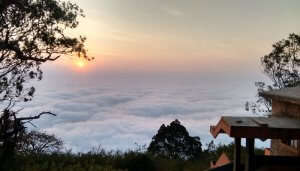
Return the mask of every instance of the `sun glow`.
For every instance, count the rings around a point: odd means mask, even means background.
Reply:
[[[83,59],[79,58],[75,60],[75,65],[80,68],[84,68],[86,65],[86,61]]]

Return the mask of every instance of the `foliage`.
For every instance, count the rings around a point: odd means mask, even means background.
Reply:
[[[212,141],[211,141],[208,146],[208,148],[203,152],[205,156],[206,155],[210,156],[210,161],[217,161],[219,157],[220,157],[222,153],[225,153],[232,162],[234,158],[234,147],[235,147],[234,143],[231,143],[227,145],[221,144],[217,145]],[[241,149],[241,159],[242,163],[245,163],[246,156],[247,152],[246,153],[246,148],[242,146]],[[258,155],[264,155],[264,150],[257,148],[255,148],[255,154]],[[214,148],[209,148],[212,147]]]
[[[24,132],[25,128],[24,124],[38,118],[46,114],[55,115],[50,112],[43,112],[34,116],[30,113],[28,117],[18,117],[17,112],[13,108],[17,102],[26,102],[32,99],[35,91],[34,87],[28,85],[29,80],[42,80],[42,75],[41,64],[58,59],[61,55],[65,55],[75,53],[79,56],[88,60],[90,59],[87,55],[84,46],[85,38],[80,36],[79,38],[70,37],[66,32],[69,29],[75,29],[78,25],[78,17],[83,16],[83,12],[76,4],[68,2],[57,0],[0,0],[0,102],[3,109],[0,113],[0,141],[3,145],[5,157],[0,160],[7,159],[7,157],[13,150],[20,134]]]
[[[131,151],[132,152],[125,153],[121,160],[117,161],[115,166],[118,168],[130,171],[142,170],[145,171],[153,171],[155,168],[153,159],[148,155],[145,153],[143,153]]]
[[[300,36],[296,34],[290,34],[289,37],[273,44],[273,49],[271,53],[261,58],[261,63],[264,69],[264,73],[272,80],[273,84],[272,86],[277,88],[294,87],[300,84],[300,79],[299,71],[300,63]]]
[[[255,86],[257,87],[257,100],[254,102],[246,102],[245,107],[246,111],[248,111],[250,110],[255,114],[259,113],[268,114],[270,113],[272,109],[271,104],[271,100],[267,98],[264,98],[258,94],[264,91],[269,91],[275,89],[272,86],[268,85],[267,86],[265,82],[255,82]]]
[[[27,134],[27,132],[21,137],[17,145],[17,151],[24,154],[31,154],[50,153],[58,152],[62,149],[63,145],[63,141],[55,137],[55,135],[48,135],[48,134],[36,131],[32,131],[28,132]]]
[[[18,156],[18,164],[15,170],[28,171],[69,171],[84,171],[88,170],[93,171],[145,171],[194,171],[205,170],[209,168],[210,161],[218,159],[222,152],[225,152],[232,160],[233,152],[233,143],[228,145],[215,145],[215,149],[211,151],[207,150],[203,150],[200,158],[186,160],[174,159],[154,155],[151,153],[131,150],[126,152],[114,151],[106,151],[100,148],[94,150],[87,153],[77,153],[77,154],[68,152],[54,153],[20,154]],[[256,149],[256,154],[262,154],[264,150]],[[245,154],[245,148],[242,148],[242,158]]]
[[[266,90],[278,89],[290,87],[294,87],[300,85],[300,76],[299,72],[300,66],[300,35],[293,33],[286,39],[284,39],[273,44],[273,48],[271,52],[265,56],[261,57],[261,64],[263,68],[264,74],[266,74],[273,84],[268,85],[263,82],[257,82],[256,86],[259,92]],[[254,112],[271,112],[271,104],[270,99],[266,99],[261,97],[258,97],[257,101],[253,103],[246,102],[246,109],[251,110],[250,109]]]
[[[162,156],[175,159],[185,159],[196,158],[202,151],[202,145],[199,137],[191,137],[184,126],[176,119],[176,120],[170,123],[170,125],[166,126],[163,124],[159,129],[156,135],[152,137],[152,141],[150,144],[148,148],[148,152],[152,153],[155,155]]]
[[[56,60],[62,55],[76,52],[80,56],[87,58],[86,51],[84,48],[85,37],[76,38],[70,37],[65,33],[67,28],[76,28],[78,24],[77,16],[83,16],[82,11],[77,5],[69,2],[63,2],[56,0],[24,0],[20,1],[12,0],[0,0],[1,7],[0,24],[0,76],[1,80],[0,88],[1,100],[8,100],[17,98],[25,101],[29,100],[33,95],[35,90],[32,86],[28,89],[24,88],[24,84],[27,80],[34,79],[42,80],[42,72],[40,66],[43,63]]]

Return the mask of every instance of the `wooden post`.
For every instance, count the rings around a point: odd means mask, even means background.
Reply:
[[[254,171],[255,167],[254,158],[255,157],[254,150],[254,138],[247,138],[246,141],[246,171]]]
[[[234,168],[233,168],[234,170],[235,171],[241,171],[241,138],[239,137],[235,137],[235,141],[234,156],[234,164],[233,162],[234,166],[233,164]]]

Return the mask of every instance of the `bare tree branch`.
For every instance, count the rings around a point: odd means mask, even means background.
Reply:
[[[51,112],[42,112],[38,114],[39,115],[28,117],[22,117],[15,119],[19,121],[30,120],[38,119],[43,115],[50,115],[55,116],[57,115]]]

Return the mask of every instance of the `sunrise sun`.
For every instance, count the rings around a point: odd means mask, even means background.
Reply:
[[[75,60],[75,65],[80,68],[82,68],[86,66],[86,61],[83,59],[79,58]]]

